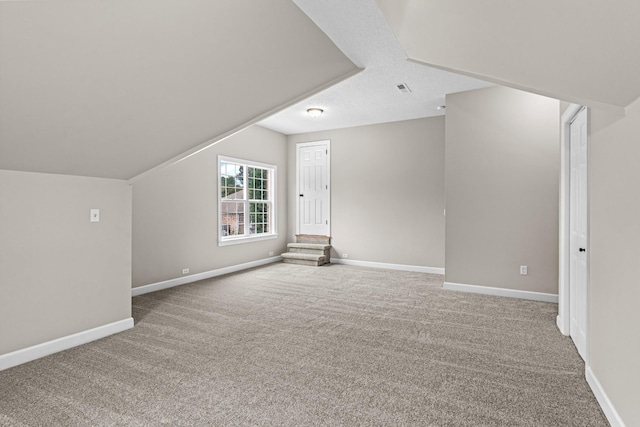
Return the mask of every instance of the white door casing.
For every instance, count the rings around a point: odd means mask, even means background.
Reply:
[[[587,109],[582,109],[574,118],[570,125],[570,191],[569,214],[570,218],[569,241],[569,304],[570,334],[582,358],[586,359],[587,304],[588,258],[587,252],[588,240],[588,144]]]
[[[319,142],[302,143],[297,145],[297,194],[298,198],[297,225],[297,234],[330,236],[330,141],[317,141]]]

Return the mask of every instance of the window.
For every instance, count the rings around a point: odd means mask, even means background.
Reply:
[[[223,245],[276,237],[275,222],[275,204],[276,166],[219,156],[218,160],[219,192],[219,244]]]

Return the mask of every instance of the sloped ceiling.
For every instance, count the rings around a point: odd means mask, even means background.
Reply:
[[[107,1],[0,2],[0,169],[32,171],[128,179],[210,140],[301,99],[359,70],[291,0],[180,1],[176,0],[111,0]]]
[[[640,2],[636,0],[623,0],[612,2],[573,0],[547,0],[525,1],[499,0],[376,0],[409,58],[415,61],[552,97],[602,108],[621,111],[640,95]]]
[[[406,56],[374,0],[293,0],[297,5],[308,15],[355,64],[365,69],[361,73],[304,100],[260,122],[260,125],[285,134],[292,134],[436,116],[445,114],[444,110],[438,110],[439,106],[444,105],[447,94],[490,86],[490,83],[407,61]],[[316,119],[310,117],[305,111],[311,107],[321,107],[325,112]],[[397,90],[396,84],[404,84],[410,88],[411,93],[402,93]]]

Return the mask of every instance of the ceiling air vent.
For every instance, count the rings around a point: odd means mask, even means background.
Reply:
[[[406,83],[400,83],[402,84],[397,84],[396,87],[400,93],[407,94],[405,93],[410,93],[411,91]]]

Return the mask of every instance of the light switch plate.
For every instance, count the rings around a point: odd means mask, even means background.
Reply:
[[[99,209],[91,209],[90,212],[90,222],[99,222],[100,220],[100,213]]]

